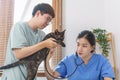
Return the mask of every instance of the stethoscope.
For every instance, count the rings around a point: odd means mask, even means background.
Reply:
[[[59,77],[55,77],[50,73],[49,72],[46,68],[46,70],[48,74],[52,77],[56,79],[66,79],[70,77],[76,72],[77,68],[83,64],[84,62],[83,61],[79,63],[77,63],[77,57],[78,59],[77,51],[74,55],[74,62],[76,66],[73,72],[69,75],[64,78]],[[65,66],[66,66],[64,63],[62,64]]]
[[[77,52],[74,54],[74,62],[77,67],[84,63],[82,59],[81,62],[78,63],[77,60],[78,57],[79,59]]]
[[[74,62],[76,66],[74,71],[69,75],[68,74],[67,78],[71,76],[76,72],[77,68],[83,64],[85,62],[81,61],[80,63],[77,63],[77,57],[78,59],[77,51],[74,55]]]

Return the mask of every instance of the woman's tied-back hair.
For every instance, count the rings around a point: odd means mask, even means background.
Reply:
[[[37,4],[34,8],[32,14],[32,16],[36,16],[35,15],[38,10],[40,10],[42,14],[48,14],[52,16],[53,19],[55,16],[54,10],[51,5],[50,5],[46,3],[40,3],[42,4]]]
[[[78,34],[77,39],[83,38],[83,37],[89,42],[91,46],[95,46],[96,44],[95,36],[94,35],[91,31],[87,30],[86,30],[82,31],[82,32]],[[93,51],[95,50],[91,51],[91,52],[95,52]]]

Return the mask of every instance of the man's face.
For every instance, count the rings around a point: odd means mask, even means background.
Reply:
[[[41,16],[40,14],[38,21],[39,19],[38,24],[39,22],[38,27],[38,28],[43,29],[47,26],[49,25],[52,20],[52,16],[48,14],[42,14]]]

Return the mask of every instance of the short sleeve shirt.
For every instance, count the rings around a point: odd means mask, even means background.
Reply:
[[[61,77],[63,78],[67,76],[68,76],[68,80],[103,80],[104,77],[109,77],[114,79],[115,77],[114,72],[108,60],[109,59],[107,59],[103,56],[99,54],[93,54],[91,58],[88,63],[89,64],[84,64],[81,58],[76,55],[77,54],[74,54],[67,56],[60,62],[56,68],[56,71],[60,73]]]
[[[8,64],[10,64],[17,61],[17,60],[14,55],[13,50],[15,48],[21,48],[29,46],[31,46],[38,43],[43,40],[43,39],[45,35],[46,34],[42,31],[38,29],[35,31],[32,30],[29,26],[27,22],[22,22],[24,23],[18,23],[13,26],[11,30],[9,38],[8,43],[6,54],[6,58],[5,65]],[[13,68],[5,69],[3,72],[2,79],[0,80],[25,80],[26,76],[27,76],[26,67],[23,65],[21,65]],[[35,78],[34,80],[36,80]]]

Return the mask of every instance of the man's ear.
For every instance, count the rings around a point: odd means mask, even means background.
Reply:
[[[38,18],[39,15],[43,15],[39,9],[35,14]]]

